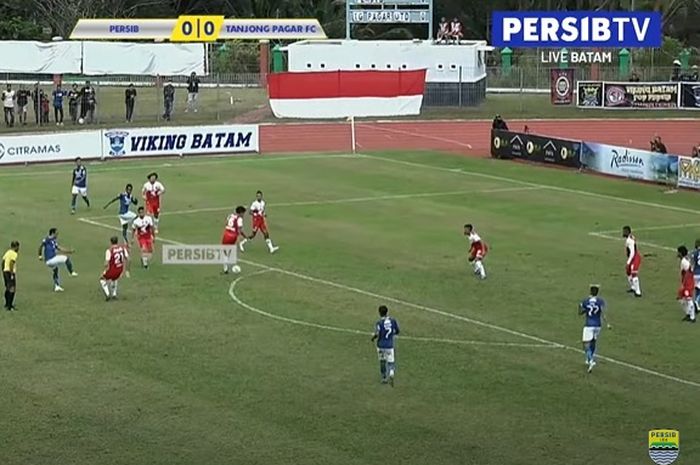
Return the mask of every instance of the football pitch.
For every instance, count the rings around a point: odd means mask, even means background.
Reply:
[[[648,463],[647,431],[667,427],[680,430],[680,465],[700,463],[700,381],[698,347],[700,327],[685,323],[675,297],[680,277],[675,248],[682,243],[691,248],[700,231],[696,193],[665,194],[660,187],[502,161],[425,152],[360,155],[302,155],[138,160],[88,164],[91,210],[81,204],[75,217],[69,214],[71,164],[5,168],[0,173],[1,244],[19,240],[17,313],[0,313],[0,464],[233,464],[584,465],[636,465]],[[218,244],[227,214],[238,204],[249,205],[258,189],[265,191],[271,237],[282,249],[270,256],[260,237],[246,246],[239,275],[222,275],[219,266],[160,264],[143,271],[134,259],[131,278],[120,281],[120,301],[105,302],[98,283],[109,238],[119,230],[115,207],[101,208],[130,182],[139,190],[148,172],[156,170],[166,187],[159,233],[161,244]],[[576,307],[593,282],[601,284],[613,329],[602,331],[599,365],[588,375],[580,347],[582,323]],[[380,385],[375,349],[370,340],[378,304],[387,304],[403,330],[397,342],[397,386]],[[72,259],[80,276],[71,278],[61,269],[63,294],[53,293],[50,271],[36,258],[37,246],[50,227],[59,228],[59,243],[76,249]],[[643,299],[628,296],[620,228],[627,223],[635,230],[644,258],[641,271]],[[461,226],[470,221],[490,246],[485,282],[473,277]]]

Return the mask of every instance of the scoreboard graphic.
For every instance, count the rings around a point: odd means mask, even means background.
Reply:
[[[199,15],[195,16],[181,16],[176,19],[79,19],[69,38],[79,40],[107,39],[112,40],[167,40],[173,42],[209,42],[220,40],[246,39],[251,40],[284,40],[327,39],[326,34],[318,20],[314,19],[226,19],[222,16],[210,15]]]

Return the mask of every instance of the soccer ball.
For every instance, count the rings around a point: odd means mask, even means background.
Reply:
[[[231,269],[233,273],[240,273],[241,271],[241,270],[240,266],[236,265],[233,265]]]
[[[85,121],[84,118],[83,119],[82,117],[78,119],[78,123],[81,125],[84,124]]]

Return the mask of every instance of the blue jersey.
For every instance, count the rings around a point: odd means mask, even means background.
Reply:
[[[47,261],[53,258],[57,255],[58,246],[57,239],[54,237],[48,236],[43,239],[42,243],[44,260]]]
[[[86,168],[82,165],[75,167],[73,173],[74,180],[73,183],[75,187],[82,188],[87,188],[87,172]]]
[[[580,306],[585,316],[585,327],[602,327],[601,323],[603,312],[605,308],[605,301],[601,298],[592,296],[585,299],[581,302]]]
[[[65,94],[66,96],[65,91],[56,89],[58,90],[54,90],[52,94],[53,98],[53,105],[56,107],[62,107],[63,105],[63,101]]]
[[[378,336],[377,341],[377,347],[381,349],[390,349],[394,348],[394,337],[399,334],[399,327],[396,320],[388,316],[380,319],[375,326],[375,332]]]
[[[121,215],[126,214],[129,210],[132,203],[134,203],[133,196],[124,192],[119,194],[119,214]]]
[[[700,249],[695,249],[692,254],[692,259],[691,257],[692,262],[691,264],[693,268],[694,275],[697,277],[700,277]]]

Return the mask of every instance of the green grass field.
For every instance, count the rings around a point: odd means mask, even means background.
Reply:
[[[681,322],[682,313],[675,300],[679,269],[673,250],[681,242],[691,245],[700,232],[696,195],[685,192],[667,196],[657,187],[501,161],[428,153],[382,153],[365,156],[265,156],[144,160],[90,164],[90,194],[96,207],[69,216],[69,165],[4,168],[0,174],[2,241],[21,240],[16,313],[0,313],[0,461],[3,465],[56,464],[234,464],[579,465],[636,465],[649,463],[646,432],[654,428],[680,429],[680,465],[700,463],[700,380],[697,350],[699,327]],[[246,248],[241,275],[223,276],[217,266],[177,266],[157,264],[146,272],[134,265],[131,278],[121,280],[120,301],[105,303],[97,282],[109,237],[117,226],[116,211],[100,208],[129,181],[139,186],[154,168],[167,188],[161,225],[162,243],[218,243],[226,213],[238,203],[249,204],[257,188],[265,191],[272,237],[282,248],[271,256],[259,240]],[[599,346],[603,358],[594,372],[587,375],[580,347],[582,322],[575,309],[593,281],[601,283],[614,330],[604,331]],[[381,385],[370,333],[380,304],[387,303],[403,328],[397,350],[397,387]],[[49,271],[36,258],[36,247],[50,226],[59,227],[61,243],[75,248],[76,279],[61,273],[66,293],[54,295]],[[633,224],[646,256],[641,275],[645,297],[639,301],[626,294],[623,247],[618,230],[625,223]],[[490,244],[487,281],[476,281],[468,265],[462,224],[470,220]]]

